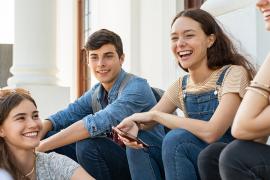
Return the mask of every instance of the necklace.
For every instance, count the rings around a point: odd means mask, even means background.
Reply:
[[[31,171],[25,175],[24,176],[24,177],[28,177],[29,176],[33,173],[35,169],[35,165],[34,165]]]
[[[36,166],[36,153],[34,153],[34,164],[32,170],[25,175],[24,176],[25,178],[28,177],[34,173]],[[33,177],[32,175],[30,179],[34,178]]]

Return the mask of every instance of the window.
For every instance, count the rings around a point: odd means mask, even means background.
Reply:
[[[86,52],[84,48],[85,42],[86,42],[91,30],[91,0],[78,0],[78,51],[78,59],[77,68],[78,66],[77,73],[78,71],[77,78],[77,85],[78,89],[77,90],[78,94],[77,95],[78,97],[82,95],[89,88],[91,81],[89,69],[88,69]]]
[[[185,0],[184,4],[184,8],[186,9],[191,8],[200,8],[200,7],[203,3],[204,2],[207,0]]]

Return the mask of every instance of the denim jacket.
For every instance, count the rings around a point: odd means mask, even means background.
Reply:
[[[77,121],[82,119],[85,127],[88,131],[92,137],[105,133],[110,131],[112,126],[115,126],[121,122],[124,118],[129,116],[137,112],[144,112],[149,110],[156,104],[156,100],[153,94],[149,85],[146,80],[137,76],[133,76],[126,85],[123,89],[120,94],[118,94],[119,88],[122,81],[127,73],[122,69],[118,76],[116,81],[108,93],[108,106],[105,100],[105,91],[101,84],[97,83],[93,88],[85,93],[78,99],[74,103],[69,104],[67,108],[56,113],[52,115],[47,119],[53,123],[53,130],[58,131],[65,128],[69,126]],[[102,105],[102,109],[94,114],[93,113],[91,102],[92,102],[92,96],[96,88],[99,88],[99,92],[97,97],[97,101]]]

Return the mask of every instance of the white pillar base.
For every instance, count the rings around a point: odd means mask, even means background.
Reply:
[[[39,111],[41,120],[42,119],[46,118],[50,115],[64,108],[69,104],[70,100],[70,88],[66,87],[53,86],[41,85],[25,85],[21,88],[24,88],[30,91],[31,95],[35,100],[37,104],[37,107]]]

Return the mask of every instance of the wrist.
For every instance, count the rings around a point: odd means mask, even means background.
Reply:
[[[159,120],[158,115],[160,112],[155,110],[153,111],[148,112],[150,113],[150,116],[151,120],[159,123],[158,118]]]

